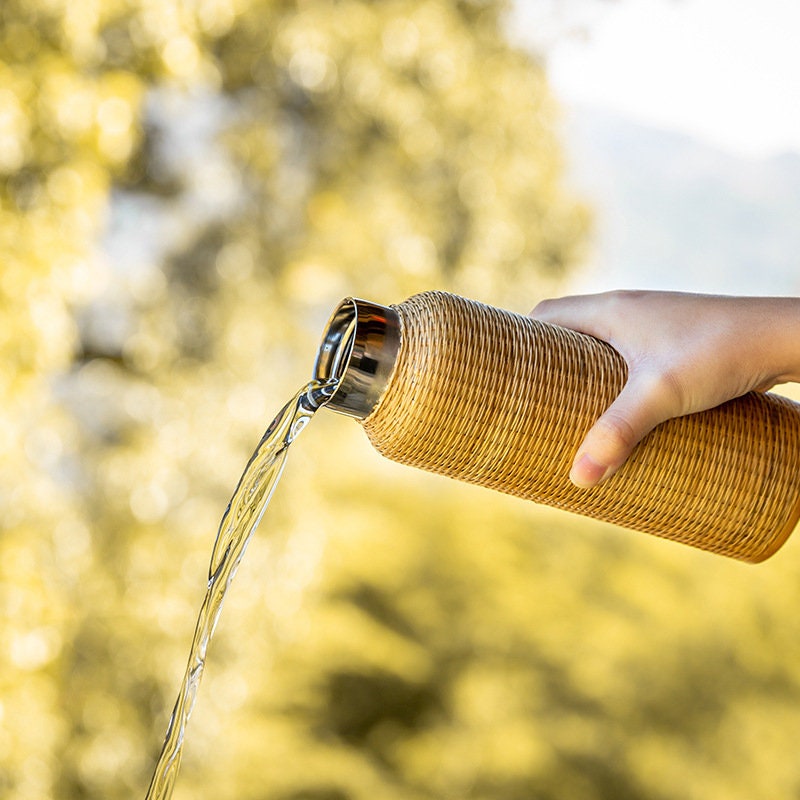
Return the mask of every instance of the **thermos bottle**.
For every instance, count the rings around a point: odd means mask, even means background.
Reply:
[[[358,419],[378,452],[399,462],[746,561],[759,562],[773,554],[785,542],[800,517],[800,405],[773,394],[751,393],[711,410],[666,421],[651,432],[617,473],[594,489],[578,489],[567,478],[572,459],[586,432],[622,389],[628,372],[624,360],[611,346],[592,337],[442,292],[427,292],[390,307],[348,297],[337,307],[328,323],[315,365],[316,378],[340,381],[327,407]]]

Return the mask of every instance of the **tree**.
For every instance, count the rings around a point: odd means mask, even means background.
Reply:
[[[310,374],[316,342],[331,307],[346,293],[392,303],[421,288],[444,288],[524,311],[558,282],[580,253],[588,214],[565,190],[554,108],[541,64],[509,46],[503,34],[503,3],[487,1],[232,0],[76,2],[8,1],[0,13],[0,136],[3,336],[1,485],[8,496],[1,547],[3,745],[0,783],[7,798],[120,798],[143,793],[184,663],[216,523],[265,421]],[[790,579],[779,580],[781,603],[768,597],[769,579],[752,579],[711,557],[577,523],[483,491],[420,475],[378,459],[354,425],[322,413],[296,447],[261,536],[252,544],[222,618],[189,739],[176,797],[305,798],[753,797],[766,785],[734,757],[748,746],[743,729],[770,731],[758,707],[767,703],[788,742],[799,718],[784,702],[797,692],[793,626],[780,609],[795,600]],[[758,759],[778,795],[794,792],[798,771],[773,748]]]

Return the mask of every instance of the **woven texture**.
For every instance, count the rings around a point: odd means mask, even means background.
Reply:
[[[395,367],[380,402],[363,424],[372,444],[389,459],[743,560],[758,562],[775,552],[788,537],[800,514],[800,406],[776,395],[752,393],[709,411],[670,420],[651,432],[617,474],[592,490],[577,489],[567,478],[573,456],[587,431],[623,387],[627,372],[624,360],[612,347],[591,337],[445,293],[433,292],[415,296],[395,307],[401,317],[401,345]]]

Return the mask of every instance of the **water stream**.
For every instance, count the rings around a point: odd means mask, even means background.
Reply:
[[[211,556],[206,595],[201,607],[182,684],[170,720],[162,749],[145,800],[169,800],[172,795],[182,756],[186,726],[193,709],[205,665],[208,646],[213,635],[227,590],[232,581],[249,542],[270,500],[283,469],[288,448],[304,428],[317,410],[326,403],[335,390],[338,381],[315,381],[306,385],[284,407],[268,427],[247,466],[222,518]]]

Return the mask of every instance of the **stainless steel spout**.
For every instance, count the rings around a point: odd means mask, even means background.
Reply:
[[[335,309],[327,324],[318,352],[314,369],[314,378],[325,381],[338,380],[338,385],[325,406],[343,414],[364,420],[376,406],[387,384],[395,362],[400,343],[400,322],[398,313],[392,308],[355,298],[346,298]]]

